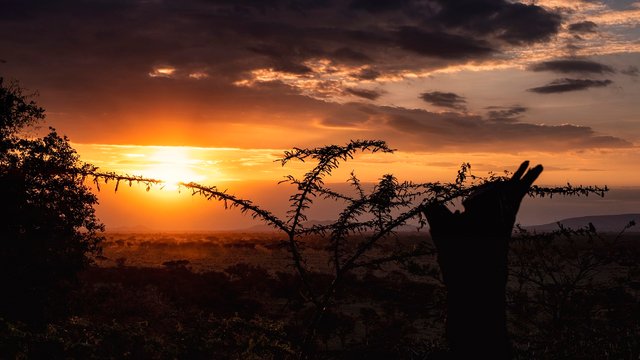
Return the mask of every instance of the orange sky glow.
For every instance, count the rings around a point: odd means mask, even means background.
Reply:
[[[115,226],[111,230],[236,230],[259,224],[236,211],[226,211],[222,204],[208,201],[198,196],[192,196],[190,190],[176,186],[178,182],[196,182],[206,185],[213,185],[243,198],[250,199],[281,216],[286,215],[288,197],[295,189],[277,182],[290,174],[299,176],[309,169],[309,164],[291,163],[283,168],[278,161],[284,150],[272,149],[251,149],[92,144],[74,144],[85,160],[99,166],[103,170],[115,171],[124,174],[135,174],[166,181],[165,185],[153,187],[148,193],[144,186],[135,184],[130,188],[123,186],[116,192],[113,184],[101,186],[99,193],[101,204],[98,208],[99,216]],[[610,153],[602,151],[556,154],[540,152],[511,154],[491,153],[422,153],[397,151],[392,154],[363,154],[344,164],[328,181],[330,186],[344,190],[347,179],[352,171],[363,181],[373,183],[386,173],[392,173],[400,179],[420,182],[453,181],[462,159],[471,163],[473,175],[486,176],[489,172],[514,171],[520,160],[529,159],[544,164],[546,169],[538,182],[543,185],[606,185],[614,189],[634,189],[633,184],[640,184],[640,173],[631,171],[630,163],[638,161],[636,152],[616,152],[615,163]],[[523,206],[520,222],[527,224],[551,222],[566,214],[586,215],[607,212],[634,212],[640,203],[640,199],[630,198],[618,203],[607,198],[573,199],[571,205],[562,199],[530,199],[534,207]],[[311,214],[317,219],[326,220],[336,215],[336,204],[322,203]],[[624,177],[612,177],[611,173],[626,173]],[[592,168],[594,163],[606,164],[601,168]],[[563,167],[571,159],[572,168]]]
[[[0,15],[0,77],[19,80],[22,87],[39,92],[37,102],[47,110],[46,124],[68,135],[83,160],[104,170],[165,180],[164,190],[124,189],[116,194],[107,186],[100,191],[98,213],[109,228],[144,226],[160,230],[235,229],[254,225],[248,218],[201,199],[193,198],[175,185],[180,181],[216,185],[284,214],[290,189],[277,183],[287,174],[301,175],[310,164],[289,164],[283,168],[276,160],[289,148],[344,144],[353,139],[381,139],[397,150],[394,154],[363,154],[342,166],[328,182],[342,186],[352,170],[365,182],[374,182],[386,173],[417,182],[452,181],[462,162],[470,162],[476,175],[515,169],[524,159],[545,166],[539,185],[607,185],[615,190],[604,200],[531,200],[521,213],[523,223],[547,222],[570,216],[639,212],[640,208],[640,3],[633,0],[594,1],[590,0],[490,1],[471,7],[441,0],[377,1],[330,1],[309,7],[285,1],[262,2],[142,1],[126,2],[93,2],[69,1],[52,4],[8,1]],[[332,206],[320,204],[312,219],[331,218]]]

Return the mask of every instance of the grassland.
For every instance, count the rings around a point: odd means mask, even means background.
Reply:
[[[10,357],[196,359],[207,358],[268,359],[295,358],[312,310],[308,300],[302,297],[300,280],[291,265],[290,255],[280,236],[274,233],[218,233],[109,234],[101,257],[94,266],[82,274],[70,309],[73,316],[38,331],[29,330],[17,324],[2,323],[2,352]],[[608,246],[586,239],[554,239],[550,243],[519,241],[512,243],[509,289],[509,325],[518,359],[637,359],[640,352],[640,269],[640,235],[628,235]],[[440,280],[434,256],[425,256],[413,262],[363,269],[349,276],[338,290],[330,310],[318,330],[317,357],[341,359],[422,359],[434,357],[444,348],[445,292]],[[323,238],[309,238],[305,246],[316,285],[327,285],[330,268]],[[429,236],[421,233],[400,233],[393,246],[412,246]],[[614,235],[606,235],[601,238],[608,242]],[[379,248],[377,252],[383,253],[391,249]],[[579,272],[584,264],[586,273]]]

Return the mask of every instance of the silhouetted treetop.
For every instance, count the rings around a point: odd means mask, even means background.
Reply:
[[[26,126],[33,125],[44,118],[44,109],[38,106],[32,98],[32,95],[28,95],[24,94],[23,89],[14,81],[7,82],[0,76],[0,137],[5,138],[14,134]]]

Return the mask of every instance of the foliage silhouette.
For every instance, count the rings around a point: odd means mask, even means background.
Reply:
[[[99,253],[103,227],[96,217],[93,207],[97,202],[97,198],[85,184],[81,174],[96,171],[95,167],[81,162],[65,136],[61,137],[53,129],[43,138],[25,137],[20,133],[44,118],[44,111],[15,83],[6,84],[0,79],[0,198],[6,211],[0,219],[0,282],[5,285],[5,292],[0,299],[0,316],[22,320],[35,325],[40,324],[51,318],[65,313],[66,303],[65,294],[72,284],[77,273],[89,263],[92,255]]]
[[[44,119],[44,109],[38,106],[33,99],[35,94],[26,94],[16,81],[12,81],[6,84],[4,79],[0,76],[0,136],[5,142],[26,126],[33,125]]]

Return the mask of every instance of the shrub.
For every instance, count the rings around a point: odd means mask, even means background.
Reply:
[[[65,294],[74,281],[76,274],[90,262],[90,255],[99,253],[103,226],[96,217],[93,206],[97,203],[97,198],[84,183],[84,173],[95,170],[91,165],[80,162],[76,151],[71,147],[67,138],[59,135],[52,128],[46,136],[40,138],[28,137],[23,134],[24,128],[34,125],[44,118],[44,110],[35,104],[15,82],[7,84],[0,78],[0,183],[0,197],[5,210],[0,218],[0,280],[3,285],[3,295],[0,299],[0,315],[36,324],[65,313]]]

